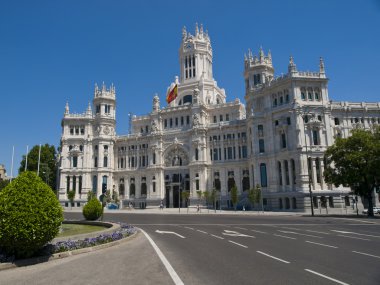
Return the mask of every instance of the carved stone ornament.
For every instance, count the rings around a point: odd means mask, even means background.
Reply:
[[[199,127],[200,125],[200,121],[199,116],[198,114],[194,114],[193,117],[193,127]]]
[[[151,123],[151,129],[152,133],[154,133],[158,132],[159,128],[158,130],[158,126],[155,120],[152,120]]]
[[[180,148],[174,148],[172,149],[166,154],[165,159],[165,165],[166,167],[179,166],[185,166],[189,164],[189,161],[187,153],[183,148],[179,147]]]
[[[107,126],[106,126],[103,131],[104,134],[107,135],[110,133],[110,128]]]

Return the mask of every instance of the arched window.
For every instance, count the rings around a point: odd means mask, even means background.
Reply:
[[[283,203],[282,198],[279,198],[279,209],[283,209]]]
[[[290,184],[289,173],[289,167],[288,162],[286,159],[284,162],[285,171],[285,175],[286,185],[289,185]]]
[[[130,190],[129,188],[130,192],[129,190],[130,194],[130,197],[133,198],[135,197],[136,191],[135,186],[135,182],[134,178],[131,178],[130,185]]]
[[[295,162],[292,158],[290,161],[291,161],[292,177],[293,184],[296,184],[296,175]]]
[[[147,186],[146,182],[145,177],[142,178],[141,189],[141,197],[147,197]]]
[[[119,181],[119,195],[122,199],[124,197],[125,193],[124,178],[121,178]]]
[[[283,185],[282,178],[282,172],[281,163],[282,162],[278,161],[278,173],[279,185]]]
[[[260,173],[261,183],[261,187],[267,187],[267,174],[266,165],[265,163],[261,163],[260,166]]]

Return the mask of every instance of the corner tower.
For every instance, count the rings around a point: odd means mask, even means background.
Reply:
[[[253,57],[251,50],[248,51],[248,55],[249,56],[245,55],[244,66],[244,76],[245,82],[246,94],[248,94],[249,90],[266,83],[270,81],[274,76],[274,69],[272,63],[272,59],[270,50],[266,57],[261,47],[258,56],[254,55]]]

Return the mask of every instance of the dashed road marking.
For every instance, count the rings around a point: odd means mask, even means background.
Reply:
[[[354,239],[363,240],[368,241],[372,241],[369,239],[362,238],[349,236],[343,235],[337,235],[337,236],[349,238]]]
[[[273,256],[266,253],[259,251],[255,251],[258,253],[266,256],[279,261],[285,263],[289,264],[291,262],[278,258]]]
[[[366,253],[356,251],[352,251],[352,252],[363,255],[370,256],[376,258],[380,258],[380,256],[378,256]]]
[[[276,234],[273,235],[275,236],[284,238],[296,240],[296,238],[292,237],[285,236]]]
[[[312,237],[317,238],[324,238],[322,237],[321,237],[313,235],[298,233],[297,232],[285,231],[278,230],[279,232],[293,234],[299,235]]]
[[[318,245],[332,248],[338,248],[338,247],[330,245],[322,244],[323,243],[318,243],[310,241],[305,241],[305,242]]]
[[[209,234],[207,232],[197,229],[197,231],[205,234]]]
[[[212,234],[210,235],[212,236],[219,239],[223,239],[225,238]]]
[[[229,240],[228,239],[229,242],[237,245],[245,248],[248,248],[248,246],[243,245],[239,243]]]
[[[308,232],[323,234],[328,235],[330,235],[330,233],[323,232],[311,230],[304,230]]]
[[[314,271],[309,269],[306,269],[304,270],[314,274],[322,277],[335,282],[342,285],[349,285],[349,284],[338,280],[333,278],[320,273]]]
[[[247,228],[239,227],[235,227],[236,229],[249,230]]]
[[[190,227],[185,226],[183,227],[191,230],[194,230],[194,228]]]
[[[263,234],[267,234],[267,232],[256,230],[250,230],[253,232],[262,233]]]
[[[380,236],[376,235],[363,234],[359,233],[352,232],[348,231],[332,230],[330,231],[332,231],[345,234],[350,234],[362,236],[373,237],[380,238]]]

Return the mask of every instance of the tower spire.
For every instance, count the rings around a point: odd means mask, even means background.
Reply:
[[[196,23],[195,30],[195,36],[198,36],[199,32],[198,23]]]
[[[69,104],[67,100],[65,107],[65,113],[63,114],[68,115],[70,113],[69,110]]]
[[[294,60],[292,56],[291,55],[289,59],[288,72],[291,74],[296,72],[297,71],[296,66],[294,62]]]
[[[182,31],[182,39],[185,40],[187,36],[186,26],[183,26]]]
[[[325,73],[325,70],[324,61],[322,57],[320,57],[320,62],[319,67],[320,71],[319,72],[323,74]]]

